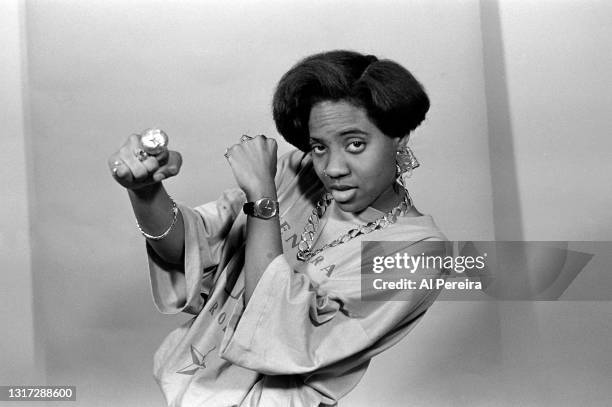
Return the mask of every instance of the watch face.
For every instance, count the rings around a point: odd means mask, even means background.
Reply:
[[[259,216],[266,218],[271,217],[275,215],[277,211],[276,202],[269,198],[263,198],[256,202],[256,210]]]

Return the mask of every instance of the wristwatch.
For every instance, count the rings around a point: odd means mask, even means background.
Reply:
[[[264,219],[269,219],[273,217],[278,214],[279,210],[279,203],[271,198],[264,197],[254,202],[248,202],[243,205],[243,212],[248,215],[259,218]]]

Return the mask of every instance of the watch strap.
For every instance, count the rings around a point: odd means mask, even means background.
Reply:
[[[246,202],[243,206],[243,211],[246,215],[250,215],[253,216],[254,214],[254,212],[255,202]]]

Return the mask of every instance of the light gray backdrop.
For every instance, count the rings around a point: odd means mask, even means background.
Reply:
[[[177,200],[194,205],[214,199],[234,182],[222,154],[242,133],[276,135],[270,112],[270,99],[278,78],[301,57],[327,49],[348,48],[394,59],[410,69],[425,85],[433,104],[426,123],[413,135],[412,144],[422,165],[413,175],[410,190],[420,211],[432,214],[450,239],[612,240],[610,139],[612,3],[604,1],[430,1],[82,1],[3,0],[0,4],[0,99],[3,146],[2,255],[0,384],[76,384],[79,406],[162,406],[163,400],[152,377],[152,354],[165,335],[188,317],[157,315],[150,297],[143,240],[136,229],[127,196],[110,178],[105,160],[131,132],[158,125],[170,134],[171,146],[184,154],[182,175],[166,184]],[[440,302],[402,343],[374,360],[365,378],[343,405],[419,406],[602,405],[610,398],[610,302],[559,301],[546,303]]]

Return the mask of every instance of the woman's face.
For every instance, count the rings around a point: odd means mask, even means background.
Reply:
[[[382,133],[368,117],[365,110],[346,101],[324,101],[316,104],[311,109],[309,121],[309,131],[312,157],[315,171],[324,184],[327,190],[331,192],[340,209],[347,212],[360,212],[369,206],[382,211],[388,211],[399,203],[400,198],[393,188],[395,180],[395,163],[396,151],[401,140],[389,137]]]

